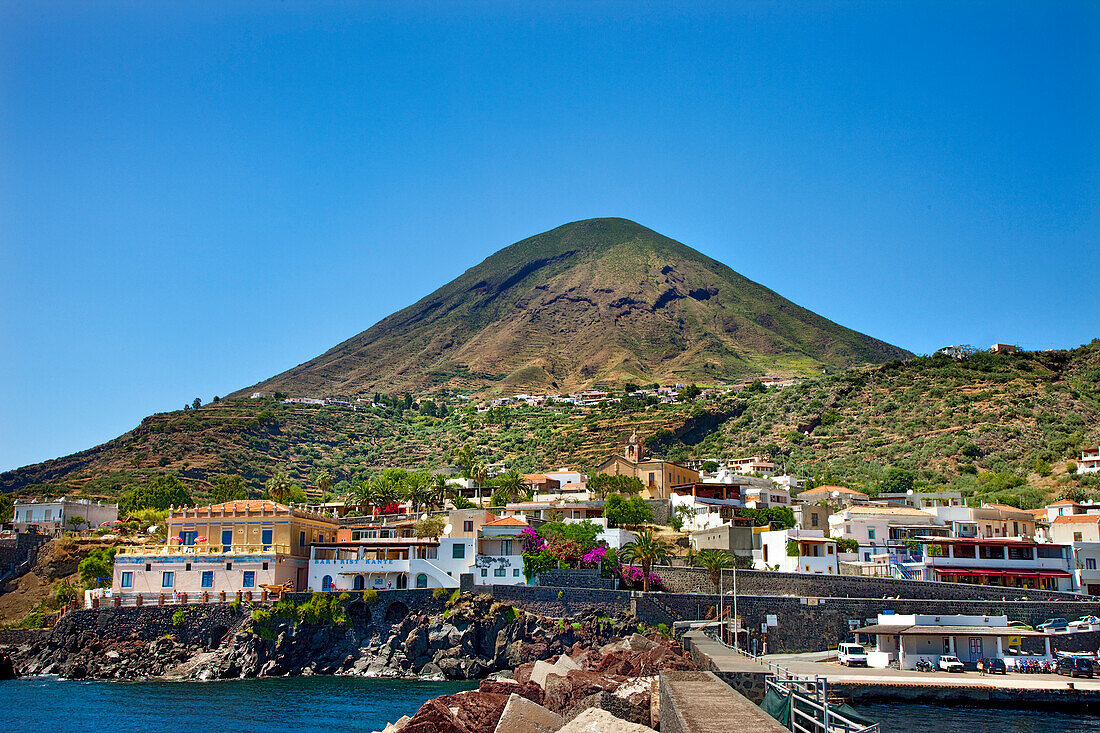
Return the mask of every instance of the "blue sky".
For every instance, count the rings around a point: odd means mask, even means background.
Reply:
[[[135,427],[143,416],[232,391],[300,363],[428,293],[503,246],[569,221],[596,216],[626,216],[694,247],[832,320],[923,354],[949,343],[1015,342],[1030,348],[1068,347],[1100,337],[1096,274],[1100,264],[1100,7],[1094,3],[637,3],[9,2],[0,13],[0,471],[93,446]]]

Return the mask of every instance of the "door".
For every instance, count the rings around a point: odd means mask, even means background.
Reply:
[[[362,590],[364,586],[363,585],[363,577],[360,575],[356,575],[354,579],[353,586],[353,590]]]
[[[402,573],[397,576],[397,589],[406,589],[408,584],[408,578],[407,574]]]
[[[182,540],[181,544],[188,546],[194,545],[197,535],[197,531],[191,530],[186,531],[182,531],[180,535]]]
[[[975,661],[984,657],[983,648],[983,640],[979,637],[969,637],[969,649],[970,657],[969,661]]]
[[[321,591],[328,591],[332,589],[332,576],[328,575],[325,575],[322,580],[322,584]]]
[[[272,543],[273,531],[272,529],[262,529],[261,536],[261,542],[264,551],[270,551]]]
[[[233,532],[230,528],[230,530],[222,530],[221,535],[221,542],[223,549],[227,550],[232,547],[233,541]]]

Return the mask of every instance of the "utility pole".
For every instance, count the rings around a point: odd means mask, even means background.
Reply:
[[[737,605],[737,594],[736,557],[735,555],[733,565],[733,606],[734,628],[734,647],[739,649],[739,631]]]

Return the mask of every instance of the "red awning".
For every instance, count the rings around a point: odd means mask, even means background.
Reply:
[[[1007,577],[1036,578],[1067,578],[1072,576],[1067,571],[1043,569],[1037,570],[1013,569],[1003,569],[935,567],[931,569],[940,576],[984,576]]]

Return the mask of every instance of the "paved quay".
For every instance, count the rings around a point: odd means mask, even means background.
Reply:
[[[712,672],[665,671],[659,675],[661,721],[660,730],[664,733],[744,733],[749,730],[758,733],[779,733],[788,730],[754,703],[736,692]]]

